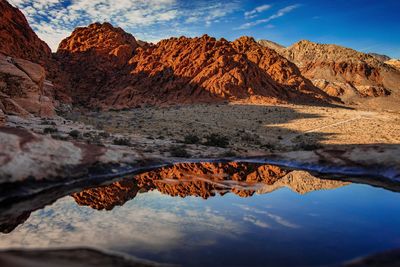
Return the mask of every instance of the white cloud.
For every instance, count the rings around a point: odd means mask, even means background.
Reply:
[[[235,205],[246,211],[250,213],[259,214],[265,215],[265,218],[269,218],[273,222],[279,225],[289,228],[295,229],[300,228],[300,226],[287,220],[280,216],[264,210],[260,210],[256,208],[247,206],[245,205]],[[244,218],[245,221],[251,222],[256,225],[265,228],[271,228],[271,226],[266,222],[256,218],[255,216],[250,215],[246,215]]]
[[[276,12],[276,13],[272,15],[267,18],[254,21],[242,24],[241,26],[236,29],[247,29],[258,25],[261,24],[267,23],[271,21],[281,17],[294,10],[301,6],[297,4],[295,5],[291,5],[281,9]]]
[[[254,9],[250,11],[245,12],[245,18],[248,19],[254,18],[259,15],[258,14],[270,9],[273,6],[267,4],[259,6]]]
[[[158,39],[156,36],[166,32],[176,33],[181,32],[182,24],[189,24],[210,25],[219,21],[239,8],[239,2],[235,1],[218,1],[214,0],[206,3],[198,3],[187,5],[182,1],[176,0],[75,0],[68,1],[64,0],[11,0],[11,3],[20,8],[27,18],[30,24],[37,34],[41,38],[49,44],[53,51],[57,50],[58,45],[62,39],[66,37],[78,26],[85,26],[94,22],[102,22],[106,21],[111,23],[115,26],[121,27],[135,35],[142,32],[148,34],[141,34],[149,37],[149,32],[155,35],[148,38],[151,39]],[[190,34],[190,31],[185,31],[186,34]]]
[[[264,228],[270,228],[270,225],[265,222],[262,221],[258,219],[255,216],[247,215],[243,217],[243,220],[251,223],[259,227]]]

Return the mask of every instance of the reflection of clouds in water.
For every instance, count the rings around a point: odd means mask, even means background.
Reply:
[[[0,240],[0,248],[19,247],[92,246],[109,249],[118,248],[145,249],[158,250],[207,245],[215,243],[218,237],[234,237],[244,231],[239,224],[216,213],[210,207],[204,208],[197,199],[182,199],[163,196],[156,192],[138,195],[134,200],[127,203],[122,207],[118,207],[111,211],[97,211],[87,207],[78,207],[72,198],[68,197],[60,200],[51,206],[33,213],[26,223],[20,226],[12,233],[2,236]]]
[[[259,221],[256,217],[249,215],[247,215],[243,217],[243,220],[249,222],[253,223],[253,224],[262,228],[271,228],[269,227],[271,226],[266,223],[260,220]]]
[[[254,213],[257,214],[261,214],[265,215],[274,222],[282,226],[297,229],[295,228],[300,228],[300,226],[289,221],[280,216],[267,211],[262,210],[252,207],[240,204],[238,204],[234,206],[236,206],[248,212]],[[270,227],[268,223],[263,221],[259,218],[254,217],[256,216],[251,216],[252,217],[251,221],[248,217],[250,216],[246,216],[245,215],[244,220],[247,221],[254,223],[255,225],[260,226],[259,224],[261,223],[268,226],[269,229]]]

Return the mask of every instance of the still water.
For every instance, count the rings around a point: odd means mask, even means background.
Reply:
[[[355,258],[400,247],[400,194],[373,186],[317,178],[303,172],[289,173],[269,172],[268,179],[251,178],[249,173],[237,172],[247,177],[243,180],[233,175],[226,176],[227,168],[223,172],[197,176],[165,172],[154,181],[154,177],[143,175],[139,182],[132,177],[110,185],[87,190],[59,199],[51,205],[31,213],[29,217],[9,233],[0,234],[0,248],[40,248],[91,247],[124,254],[161,263],[176,264],[186,266],[304,266],[337,265]]]

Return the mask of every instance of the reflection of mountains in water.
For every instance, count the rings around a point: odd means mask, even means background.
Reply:
[[[85,190],[81,192],[72,195],[79,205],[85,205],[100,210],[104,209],[109,210],[134,198],[138,193],[156,190],[166,195],[183,197],[190,196],[201,197],[205,199],[212,197],[218,194],[221,195],[231,192],[241,197],[250,197],[255,193],[262,194],[269,193],[281,188],[286,187],[299,194],[303,194],[317,190],[328,189],[333,189],[347,185],[349,183],[343,182],[316,178],[308,173],[301,171],[288,171],[276,166],[244,163],[230,162],[232,163],[184,163],[162,168],[138,175],[132,178],[127,178],[109,185]]]

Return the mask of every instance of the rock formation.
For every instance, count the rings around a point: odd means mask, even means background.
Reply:
[[[39,116],[50,116],[54,115],[54,105],[52,101],[48,96],[52,88],[47,88],[45,81],[46,73],[43,67],[51,63],[51,52],[49,47],[41,40],[37,36],[30,27],[24,16],[18,9],[13,7],[6,1],[0,0],[0,104],[0,124],[5,123],[4,114],[19,115],[27,115],[31,114]]]
[[[385,63],[394,67],[400,71],[400,60],[396,59],[391,59],[385,62]]]
[[[52,101],[44,94],[45,72],[44,68],[37,64],[26,60],[11,57],[0,54],[0,110],[7,114],[14,115],[21,115],[23,116],[33,114],[39,116],[48,117],[54,115],[54,107]]]
[[[318,44],[308,41],[300,41],[287,48],[275,45],[271,45],[269,41],[261,41],[258,43],[274,49],[279,53],[298,66],[302,74],[313,82],[318,87],[322,89],[330,95],[334,96],[338,96],[345,100],[355,97],[372,97],[387,96],[393,93],[398,94],[400,90],[400,71],[393,68],[382,62],[380,57],[363,53],[347,48],[335,45]]]
[[[372,56],[378,60],[382,62],[385,62],[390,60],[391,58],[389,56],[381,54],[375,53],[369,53],[367,54]]]
[[[66,83],[66,87],[70,89],[67,93],[71,95],[75,103],[85,105],[89,103],[92,98],[97,98],[99,93],[99,89],[110,85],[111,81],[120,79],[123,74],[122,69],[133,55],[134,52],[139,46],[135,38],[131,35],[125,32],[120,28],[114,28],[110,23],[95,23],[85,27],[80,27],[74,30],[70,37],[66,38],[60,44],[56,56],[57,61],[61,64],[61,69],[58,77],[65,75],[68,77],[61,77],[61,83]],[[106,89],[108,95],[114,95],[112,86]]]
[[[219,40],[205,35],[199,38],[172,38],[161,41],[155,45],[138,44],[134,37],[107,23],[101,24],[96,23],[84,28],[79,28],[60,44],[57,54],[63,69],[71,75],[72,96],[75,102],[90,102],[92,106],[120,108],[146,104],[165,104],[224,101],[228,100],[259,99],[269,102],[303,100],[328,99],[327,95],[312,85],[310,81],[302,77],[297,67],[272,50],[258,46],[254,39],[246,37],[230,42],[223,39]]]
[[[134,258],[128,257],[126,255],[114,254],[110,252],[86,248],[53,248],[51,249],[13,249],[0,251],[0,260],[2,266],[15,267],[28,266],[33,267],[37,266],[44,267],[52,267],[56,266],[61,267],[104,267],[108,266],[119,267],[154,267],[162,265],[160,264]]]
[[[43,65],[51,58],[51,51],[47,44],[38,38],[38,37],[31,28],[22,12],[4,0],[0,0],[0,53],[2,53],[12,57],[25,59]]]

